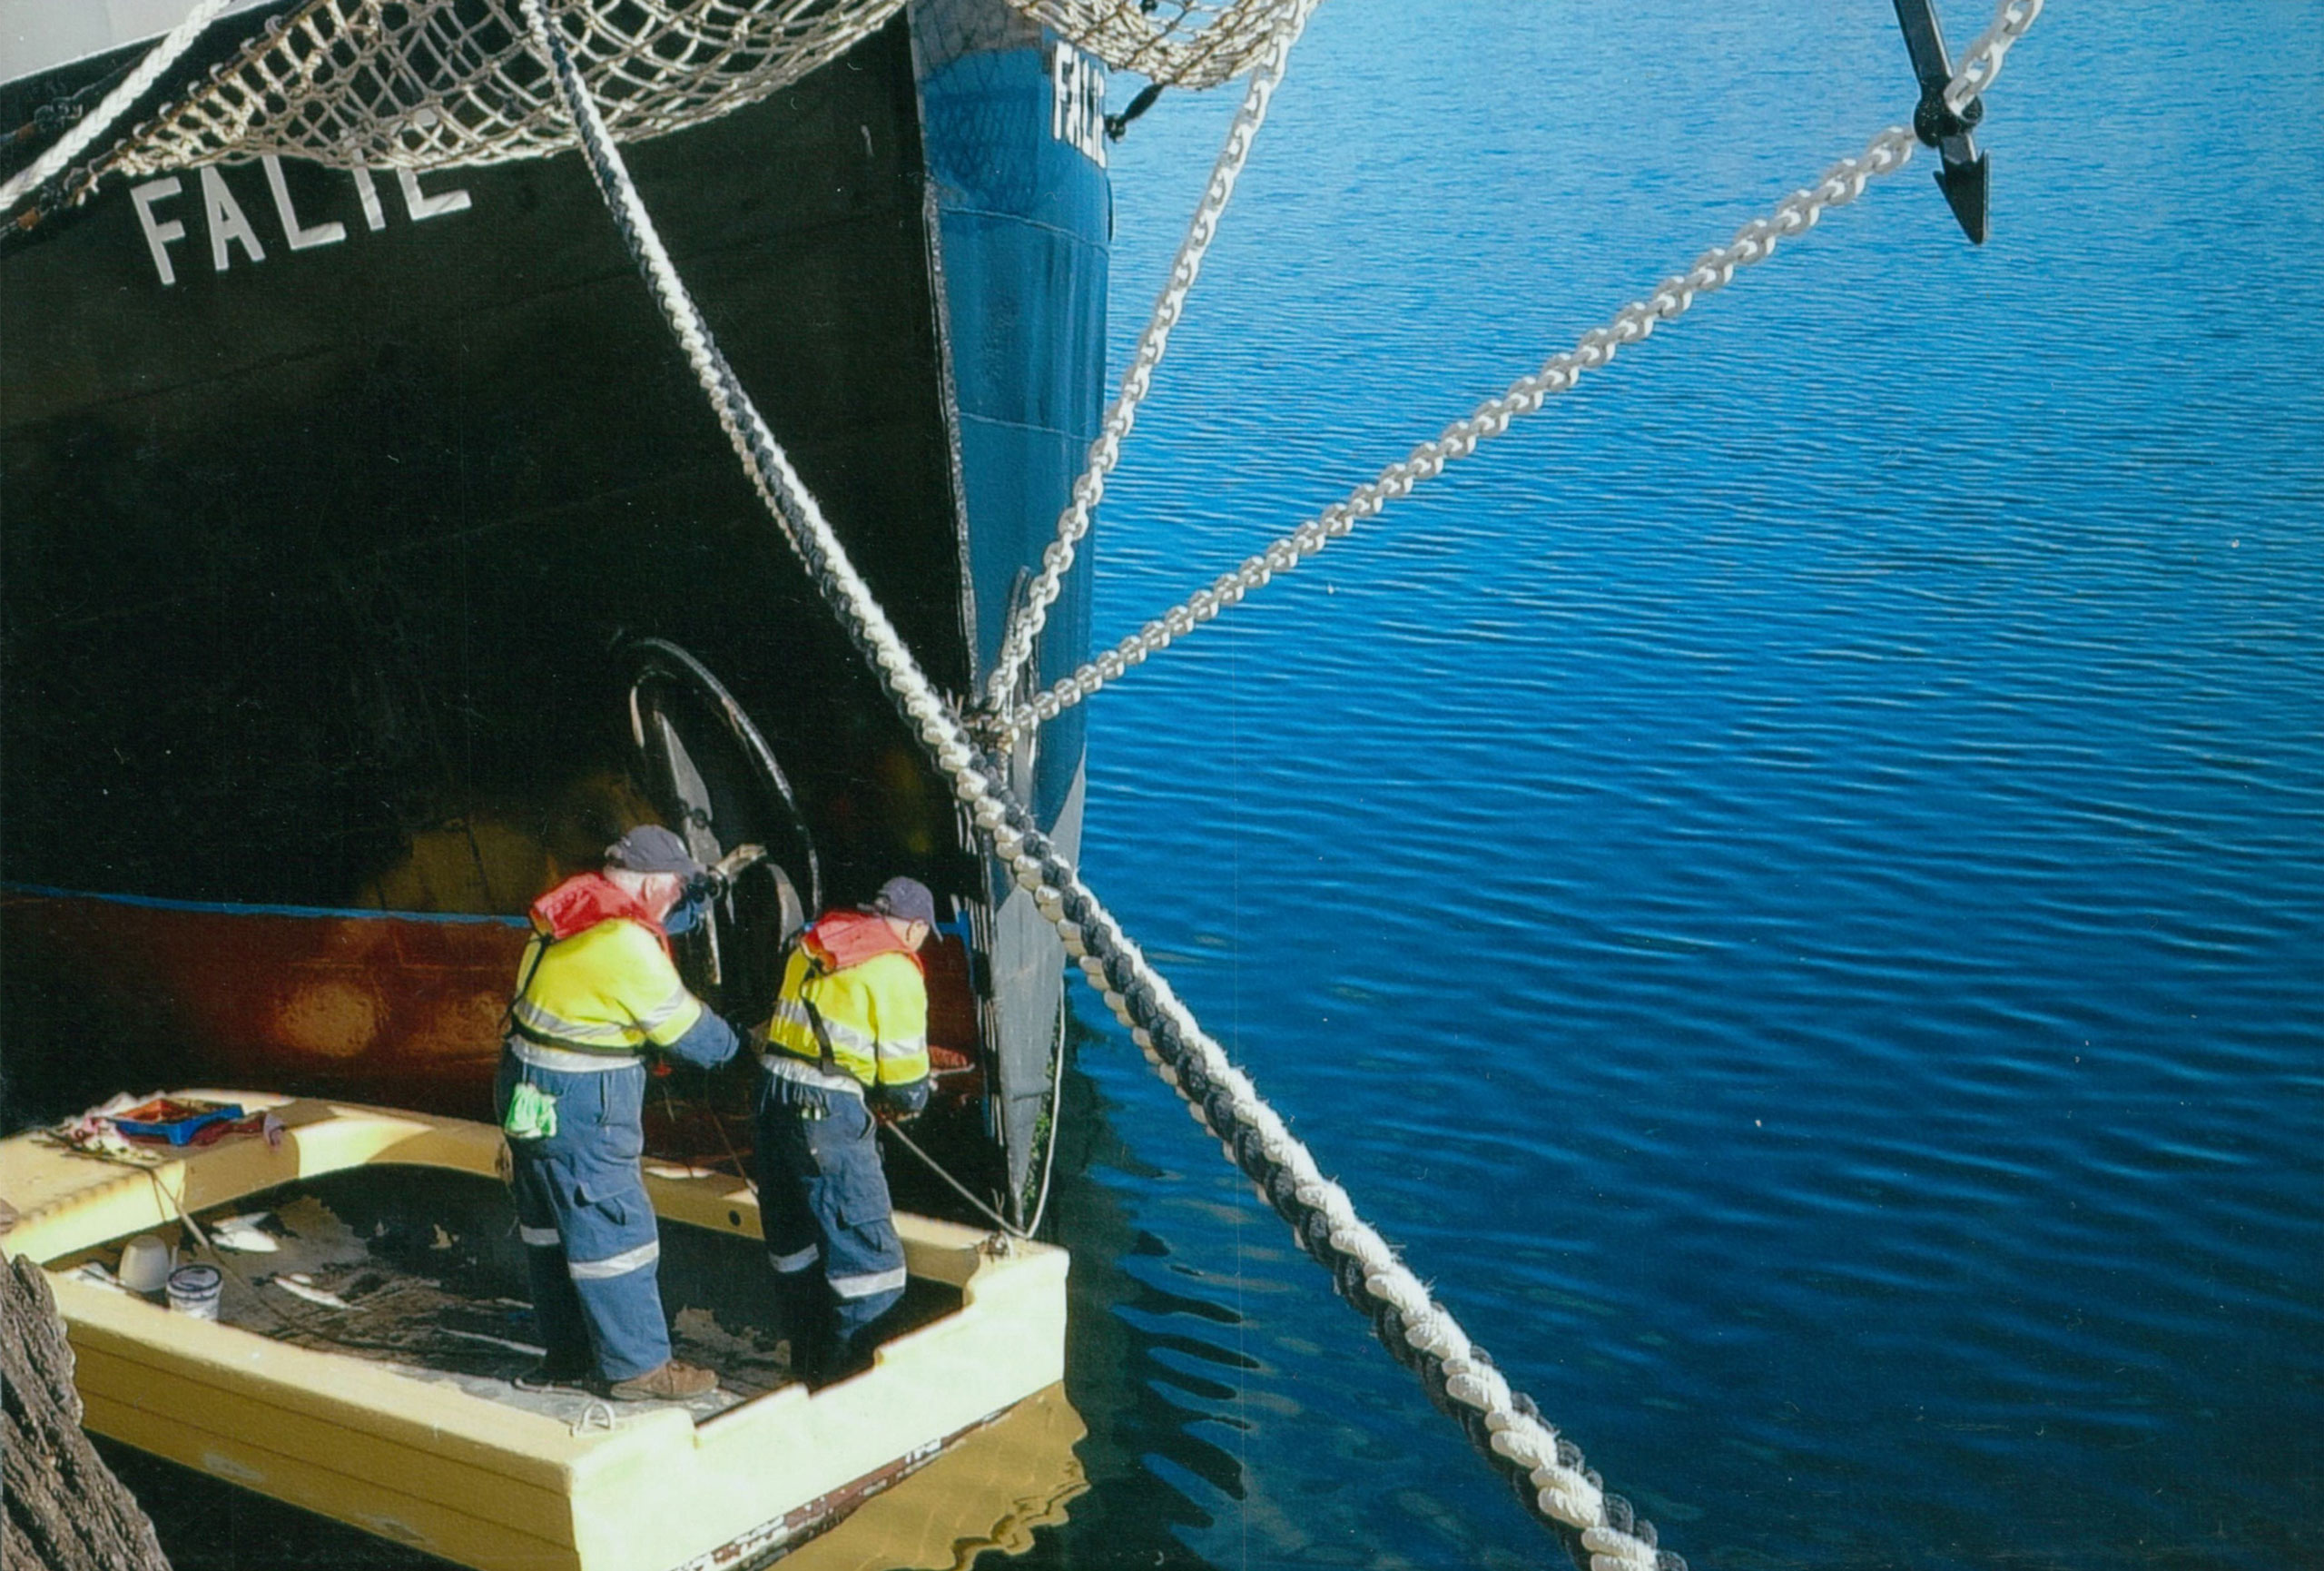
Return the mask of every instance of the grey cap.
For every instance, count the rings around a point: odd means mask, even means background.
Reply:
[[[926,885],[908,876],[890,878],[882,886],[869,909],[877,914],[903,920],[922,922],[933,928],[937,920],[934,898]]]
[[[641,825],[629,829],[619,840],[606,849],[605,865],[607,868],[622,869],[642,874],[674,874],[690,877],[700,875],[704,871],[675,833],[658,825]]]

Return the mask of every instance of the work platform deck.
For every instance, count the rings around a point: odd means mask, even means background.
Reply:
[[[912,1280],[906,1324],[864,1374],[814,1393],[790,1379],[786,1347],[767,1314],[755,1200],[733,1176],[648,1167],[647,1187],[664,1227],[664,1280],[680,1356],[719,1370],[721,1392],[690,1404],[613,1404],[580,1392],[518,1393],[508,1379],[536,1358],[497,1130],[464,1121],[240,1092],[178,1092],[273,1111],[283,1128],[275,1144],[256,1133],[188,1151],[142,1148],[123,1162],[80,1153],[36,1133],[0,1142],[0,1193],[19,1213],[0,1249],[46,1266],[74,1345],[90,1428],[182,1464],[483,1571],[655,1571],[746,1564],[798,1543],[1062,1376],[1066,1259],[1061,1251],[908,1214],[898,1216]],[[218,1323],[175,1312],[103,1281],[124,1241],[143,1232],[192,1242],[187,1219],[224,1244],[214,1257],[229,1272]]]

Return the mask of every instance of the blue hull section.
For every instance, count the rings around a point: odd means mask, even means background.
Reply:
[[[1111,193],[1104,165],[1102,70],[1091,59],[1020,23],[977,32],[956,25],[976,6],[925,5],[914,15],[937,287],[949,369],[949,416],[957,455],[968,574],[966,617],[980,686],[995,663],[1011,608],[1051,538],[1101,418]],[[1017,1159],[1011,1179],[1021,1195],[1060,1020],[1063,954],[1051,932],[997,866],[989,873],[994,927],[986,948],[994,973],[990,1035],[1001,1043],[996,1132]],[[1019,752],[1013,774],[1037,815],[1071,854],[1078,838],[1084,728],[1078,708]],[[1086,549],[1049,615],[1032,672],[1044,686],[1072,671],[1087,649],[1090,578]]]

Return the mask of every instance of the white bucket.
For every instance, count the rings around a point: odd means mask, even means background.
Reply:
[[[215,1321],[218,1318],[222,1276],[218,1267],[202,1263],[193,1263],[180,1267],[169,1273],[166,1288],[171,1309],[200,1319]]]
[[[151,1295],[162,1291],[172,1271],[173,1261],[172,1250],[161,1238],[146,1233],[131,1239],[123,1246],[117,1274],[122,1284],[133,1291]]]

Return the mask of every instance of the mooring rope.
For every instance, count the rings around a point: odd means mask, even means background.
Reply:
[[[1010,608],[1006,632],[986,688],[989,711],[1004,714],[1089,522],[1167,348],[1285,69],[1290,53],[1319,0],[1290,0],[1250,82],[1119,387],[1056,525],[1056,538],[1044,549],[1041,569],[1028,584],[1022,598]]]
[[[594,180],[756,490],[842,627],[872,667],[985,836],[1147,1057],[1311,1254],[1329,1270],[1342,1297],[1372,1321],[1376,1335],[1492,1463],[1523,1484],[1522,1498],[1595,1571],[1685,1571],[1682,1558],[1657,1547],[1657,1533],[1510,1384],[1334,1184],[1137,949],[1046,836],[911,655],[726,362],[669,259],[571,58],[537,0],[518,0],[537,48],[553,67]],[[1997,75],[2002,56],[2037,15],[2042,0],[2004,0],[1998,18],[1972,49],[1962,74],[1972,95]],[[1751,242],[1760,261],[1778,234],[1805,231],[1804,216],[1789,230],[1779,218]]]
[[[64,170],[112,126],[191,47],[215,18],[235,0],[202,0],[190,14],[143,58],[136,68],[114,87],[96,107],[34,162],[0,185],[0,213],[5,213],[25,193],[35,191]]]
[[[900,1123],[876,1120],[875,1126],[894,1138],[966,1201],[1004,1234],[1016,1239],[1029,1240],[1033,1237],[1031,1231],[1013,1225],[979,1198],[907,1134]]]
[[[1688,272],[1664,279],[1648,298],[1624,306],[1609,322],[1582,334],[1573,348],[1560,353],[1361,486],[1143,627],[990,727],[1004,742],[1078,704],[1144,661],[1320,551],[1511,426],[1520,417],[1538,411],[1549,397],[1571,391],[1585,373],[1609,365],[1617,351],[1687,313],[1699,297],[1727,287],[1739,270],[1768,260],[1780,240],[1806,233],[1827,211],[1857,201],[1872,180],[1903,168],[1914,153],[1915,133],[1894,125],[1874,138],[1862,153],[1835,163],[1814,186],[1793,192],[1768,214],[1745,224],[1728,243],[1707,250]],[[1944,96],[1956,115],[1999,74],[2003,58],[2037,16],[2043,0],[2004,0],[1991,27],[1973,44]],[[987,701],[997,707],[1015,684],[1013,669],[1008,687],[995,684]]]

